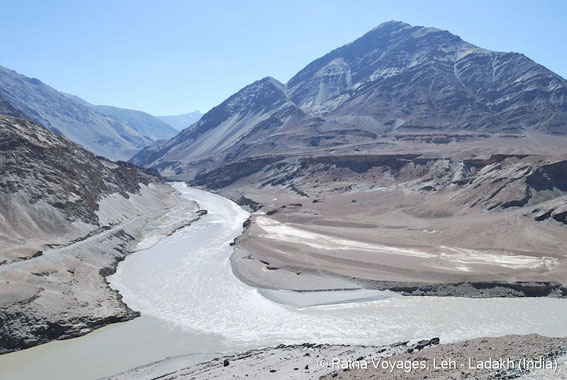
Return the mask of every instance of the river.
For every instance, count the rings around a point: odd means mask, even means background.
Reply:
[[[483,336],[535,333],[551,336],[567,336],[567,301],[547,298],[500,299],[471,299],[451,297],[403,297],[387,292],[362,290],[345,293],[334,292],[306,294],[264,292],[240,282],[232,273],[229,258],[232,250],[229,243],[242,232],[242,224],[249,214],[232,202],[220,196],[178,184],[173,184],[184,196],[197,201],[208,213],[197,222],[165,238],[150,248],[129,256],[109,279],[111,286],[120,291],[130,308],[141,311],[142,317],[132,321],[108,326],[80,338],[51,343],[19,352],[0,356],[0,378],[31,378],[54,379],[64,377],[92,379],[108,375],[169,356],[195,353],[195,362],[219,353],[287,343],[385,344],[405,340],[440,337],[443,343]],[[294,302],[281,302],[295,296]]]

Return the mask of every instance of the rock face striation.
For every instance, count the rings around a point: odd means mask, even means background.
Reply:
[[[298,155],[392,152],[465,152],[491,151],[495,153],[515,152],[519,146],[533,152],[541,152],[541,141],[552,135],[560,137],[567,135],[567,81],[521,54],[495,52],[477,47],[448,32],[434,28],[416,27],[400,22],[388,22],[377,27],[352,43],[345,45],[310,63],[285,84],[268,77],[249,85],[204,115],[201,120],[169,141],[149,146],[132,158],[133,163],[159,168],[164,175],[190,179],[201,170],[213,168],[245,158],[274,154]]]
[[[104,277],[114,272],[116,266],[126,255],[135,250],[136,244],[147,232],[148,223],[166,216],[169,210],[187,209],[189,217],[184,224],[198,217],[196,204],[182,200],[170,186],[166,185],[155,170],[140,168],[124,162],[113,162],[97,156],[67,139],[29,121],[0,115],[0,245],[0,354],[32,346],[52,340],[79,336],[109,323],[130,319],[138,315],[123,304],[120,295],[108,287]]]
[[[115,160],[120,159],[125,160],[129,158],[138,150],[158,140],[174,137],[176,130],[164,122],[146,113],[106,106],[94,106],[77,97],[62,93],[34,78],[28,78],[4,67],[0,66],[0,113],[33,121],[58,134],[64,135],[73,141],[98,154]]]

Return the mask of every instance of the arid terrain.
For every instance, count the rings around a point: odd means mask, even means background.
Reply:
[[[108,378],[118,380],[140,379],[204,379],[232,377],[258,379],[275,378],[298,379],[462,379],[508,379],[512,378],[554,380],[563,379],[567,372],[567,340],[534,335],[520,336],[509,335],[497,338],[482,338],[451,344],[439,344],[439,340],[435,338],[414,343],[404,342],[381,347],[365,346],[342,346],[307,344],[292,346],[281,346],[250,351],[240,354],[223,356],[197,364],[191,364],[192,357],[177,357],[154,363]],[[538,364],[545,368],[536,368]]]
[[[64,137],[59,136],[32,122],[1,115],[0,120],[0,197],[3,206],[0,212],[0,336],[0,354],[30,347],[53,340],[80,336],[107,324],[131,319],[140,315],[123,304],[120,294],[109,287],[105,277],[113,273],[117,265],[130,253],[138,249],[137,242],[143,237],[171,233],[199,218],[197,204],[183,199],[153,171],[97,157]],[[174,217],[177,212],[187,217],[182,220]]]
[[[491,51],[465,41],[446,30],[390,21],[310,62],[285,83],[268,76],[248,84],[206,112],[157,117],[140,111],[96,105],[0,66],[0,352],[8,369],[20,374],[46,372],[46,378],[57,378],[68,348],[81,347],[75,358],[98,351],[101,368],[89,367],[87,378],[103,376],[168,355],[179,355],[117,374],[112,379],[296,378],[301,379],[558,379],[567,378],[567,343],[564,314],[567,287],[567,79],[520,53]],[[87,334],[112,323],[128,321],[142,315],[149,318],[112,334],[122,348],[116,351]],[[154,354],[135,358],[158,333],[166,342]],[[524,360],[542,365],[497,368],[485,364],[495,360],[518,362]],[[61,347],[51,341],[85,336],[78,346]],[[384,368],[375,362],[402,363],[402,368]],[[443,369],[435,365],[442,361],[456,363]],[[48,342],[42,350],[25,350]]]
[[[246,231],[238,240],[232,260],[234,270],[243,280],[260,286],[308,289],[313,286],[328,287],[311,281],[312,274],[336,275],[357,278],[363,286],[382,288],[395,287],[413,294],[451,295],[451,289],[411,289],[425,284],[479,283],[480,288],[453,290],[454,295],[488,296],[493,295],[538,295],[565,296],[566,258],[564,253],[567,200],[563,174],[567,162],[564,157],[546,158],[541,156],[503,155],[480,159],[457,160],[445,158],[425,158],[419,155],[385,155],[377,156],[320,157],[303,159],[285,159],[267,164],[255,173],[241,178],[232,178],[230,173],[242,173],[237,164],[223,172],[219,170],[200,177],[207,186],[214,188],[220,183],[229,185],[218,189],[221,193],[256,207]],[[488,289],[481,283],[528,283],[513,289]]]
[[[395,289],[411,294],[491,296],[566,296],[567,275],[565,257],[567,202],[567,112],[567,82],[560,76],[520,54],[489,51],[471,44],[447,31],[392,21],[380,25],[361,37],[309,63],[285,84],[266,76],[235,93],[174,138],[145,147],[130,162],[157,169],[165,177],[218,193],[257,210],[251,217],[246,233],[237,241],[232,266],[240,279],[259,286],[293,288],[327,287],[323,281],[314,281],[313,274],[354,277],[364,286]],[[451,284],[441,290],[437,284]]]

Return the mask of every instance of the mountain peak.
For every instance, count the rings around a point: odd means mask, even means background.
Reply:
[[[252,83],[250,86],[252,86],[256,87],[268,85],[269,86],[274,86],[278,88],[283,90],[285,89],[285,85],[276,79],[270,76],[267,76],[257,81]]]
[[[370,32],[379,30],[390,29],[401,29],[410,28],[413,26],[409,24],[401,21],[394,20],[390,20],[382,23],[372,29]]]
[[[245,104],[248,106],[257,105],[257,100],[264,104],[268,103],[285,101],[287,97],[285,85],[272,77],[267,76],[246,86],[234,95],[227,99],[225,102],[229,108],[239,107]]]
[[[290,98],[304,110],[318,110],[322,104],[335,97],[348,88],[366,81],[374,74],[382,75],[384,70],[389,71],[403,70],[424,60],[435,59],[442,55],[446,57],[441,59],[446,60],[460,51],[469,51],[479,48],[465,42],[457,36],[447,31],[435,28],[420,26],[415,26],[399,21],[389,21],[379,25],[354,41],[336,49],[309,64],[292,78],[287,84]]]
[[[361,45],[362,44],[372,47],[375,43],[378,46],[383,46],[387,44],[392,45],[403,39],[420,39],[427,35],[434,35],[437,39],[458,42],[464,42],[458,36],[451,33],[449,31],[433,27],[411,25],[407,23],[399,21],[389,21],[381,24],[371,30],[356,40],[344,46],[347,46],[355,44]]]
[[[428,33],[439,32],[443,32],[449,35],[454,36],[450,32],[438,28],[432,27],[420,26],[416,26],[400,21],[396,21],[392,20],[380,24],[371,30],[359,39],[366,37],[364,36],[380,34],[381,35],[385,35],[397,33],[407,30],[412,32],[411,35],[415,37],[421,35]]]

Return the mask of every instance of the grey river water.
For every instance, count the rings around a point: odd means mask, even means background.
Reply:
[[[315,300],[305,300],[305,294],[296,302],[281,302],[295,295],[287,293],[270,297],[267,293],[242,283],[232,273],[229,260],[231,252],[230,242],[242,232],[242,224],[249,214],[232,202],[218,195],[176,184],[176,188],[186,197],[197,201],[209,213],[192,225],[162,240],[150,248],[133,254],[120,264],[116,273],[109,278],[112,287],[119,290],[130,308],[141,311],[143,316],[133,321],[108,326],[80,338],[51,343],[19,352],[0,356],[0,379],[58,379],[65,378],[95,379],[170,356],[195,353],[195,362],[219,353],[280,344],[309,342],[353,344],[384,344],[439,336],[444,343],[482,336],[534,333],[551,336],[567,336],[567,301],[547,298],[501,299],[473,299],[446,297],[403,297],[387,293],[362,290],[347,295],[317,294]]]

